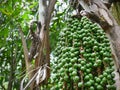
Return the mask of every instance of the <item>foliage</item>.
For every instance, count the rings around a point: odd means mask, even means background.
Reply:
[[[55,9],[53,13],[54,17],[53,17],[51,22],[50,25],[50,42],[51,48],[53,51],[56,45],[56,42],[55,41],[59,40],[57,39],[61,30],[65,25],[64,22],[65,17],[66,19],[66,14],[68,14],[68,10],[66,9],[68,9],[67,2],[66,3],[64,2],[60,2],[58,1],[55,6]],[[66,6],[64,8],[61,6]]]
[[[23,55],[21,39],[19,35],[18,28],[19,25],[21,25],[23,29],[25,35],[27,36],[29,28],[28,27],[28,22],[33,18],[36,13],[37,7],[36,7],[38,3],[39,2],[35,1],[34,2],[30,0],[25,2],[26,1],[16,0],[2,0],[4,1],[0,1],[1,2],[0,9],[0,25],[1,23],[0,30],[0,65],[1,66],[0,71],[1,75],[0,76],[0,89],[5,90],[3,89],[14,90],[18,90],[20,86],[20,82],[25,73],[24,57]],[[26,37],[26,40],[28,40],[28,37]]]

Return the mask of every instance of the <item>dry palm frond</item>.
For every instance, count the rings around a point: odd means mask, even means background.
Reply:
[[[29,87],[31,83],[36,82],[37,86],[38,85],[46,79],[47,75],[47,68],[49,68],[47,65],[46,63],[45,65],[41,66],[38,68],[37,67],[38,70],[37,71],[34,75],[29,81],[24,88],[24,84],[23,86],[25,80],[27,77],[26,75],[21,82],[21,85],[20,90],[25,90]],[[29,72],[30,73],[36,70],[36,69],[33,70]]]

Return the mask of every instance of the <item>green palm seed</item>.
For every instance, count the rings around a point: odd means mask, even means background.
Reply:
[[[79,88],[83,86],[83,82],[79,82],[78,85]]]

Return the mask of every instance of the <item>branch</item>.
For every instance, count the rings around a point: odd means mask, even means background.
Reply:
[[[54,9],[55,4],[57,0],[50,0],[50,3],[48,7],[48,16],[47,20],[48,20],[46,23],[46,31],[47,29],[46,34],[46,41],[45,39],[46,43],[45,41],[46,53],[46,61],[48,65],[48,66],[49,68],[50,67],[50,49],[49,36],[49,26],[51,18],[51,15]],[[48,68],[47,70],[47,80],[50,76],[50,69]]]
[[[33,76],[32,73],[28,74],[30,70],[31,71],[33,69],[32,65],[29,60],[28,55],[28,50],[26,42],[24,38],[24,35],[22,31],[21,27],[19,27],[19,30],[22,41],[24,54],[25,58],[26,69],[26,73],[27,73],[30,80]],[[33,82],[30,86],[31,90],[33,87]]]
[[[47,25],[48,27],[51,19],[51,15],[54,9],[55,4],[57,0],[50,0],[50,2],[48,8],[48,10],[47,21]]]
[[[24,38],[24,34],[23,33],[21,27],[19,27],[19,30],[22,41],[24,53],[26,64],[28,63],[28,50],[27,46],[26,41]]]
[[[22,41],[24,54],[25,58],[25,62],[27,71],[27,74],[32,68],[32,66],[29,60],[28,55],[28,50],[27,46],[26,41],[24,38],[24,35],[22,31],[21,27],[19,27],[19,30]],[[29,76],[28,74],[29,78],[31,77],[30,73]]]

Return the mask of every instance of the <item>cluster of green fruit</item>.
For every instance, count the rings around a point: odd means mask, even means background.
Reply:
[[[54,54],[54,58],[52,66],[52,75],[51,82],[53,85],[51,90],[116,90],[115,86],[114,85],[115,82],[114,79],[115,74],[113,73],[114,69],[114,64],[112,58],[110,45],[109,41],[104,32],[96,23],[92,23],[87,17],[82,17],[81,20],[80,20],[76,18],[71,18],[67,21],[67,25],[60,33],[56,49],[55,48]]]

